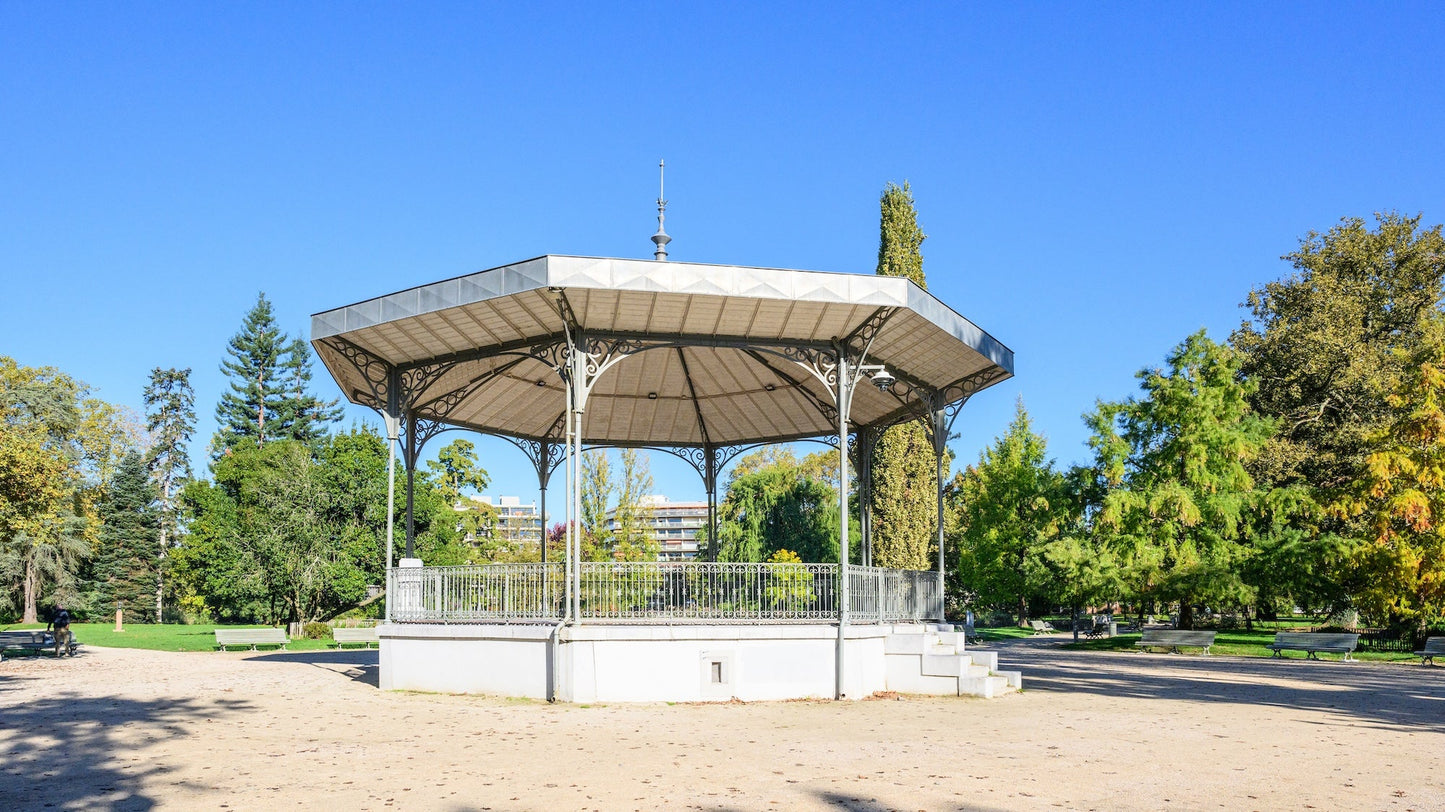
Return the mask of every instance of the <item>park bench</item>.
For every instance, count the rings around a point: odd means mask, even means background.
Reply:
[[[1054,632],[1055,628],[1051,624],[1046,621],[1038,620],[1031,620],[1030,625],[1033,630],[1034,635],[1046,634]]]
[[[43,653],[53,653],[55,644],[53,634],[43,630],[0,631],[0,659],[22,653],[33,657]],[[72,634],[67,649],[67,653],[74,655],[79,645]]]
[[[1267,647],[1273,651],[1272,658],[1282,658],[1285,650],[1294,650],[1305,651],[1308,659],[1319,659],[1318,652],[1341,653],[1344,661],[1352,661],[1351,654],[1358,642],[1359,635],[1351,633],[1301,633],[1277,632],[1274,641]]]
[[[246,646],[253,650],[259,645],[275,645],[284,650],[289,642],[284,629],[276,628],[261,628],[257,629],[215,629],[216,644],[222,651],[226,651],[228,646]]]
[[[1422,658],[1422,665],[1428,664],[1433,665],[1436,655],[1445,656],[1445,636],[1436,636],[1427,639],[1423,650],[1415,651],[1414,654]]]
[[[1167,629],[1147,629],[1142,632],[1141,639],[1134,644],[1145,650],[1155,648],[1167,649],[1170,653],[1180,653],[1180,647],[1202,647],[1204,655],[1208,655],[1216,635],[1215,631],[1186,631]]]
[[[376,644],[379,648],[379,639],[377,627],[366,627],[364,628],[333,628],[332,634],[335,645],[339,648],[343,648],[349,644],[358,644],[369,648],[371,644]]]

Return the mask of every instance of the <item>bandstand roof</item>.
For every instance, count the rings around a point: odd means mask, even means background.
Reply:
[[[525,439],[561,439],[565,388],[554,367],[569,325],[600,349],[628,354],[597,378],[585,408],[585,442],[603,445],[716,446],[817,437],[838,431],[829,386],[806,368],[808,359],[832,358],[838,344],[868,352],[863,363],[884,365],[899,381],[889,393],[860,384],[850,410],[854,427],[882,427],[920,414],[920,403],[956,403],[1012,375],[1013,351],[906,278],[658,261],[549,255],[413,288],[313,315],[311,343],[350,401],[383,410],[389,397],[423,419]]]

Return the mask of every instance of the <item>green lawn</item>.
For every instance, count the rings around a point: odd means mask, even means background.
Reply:
[[[1274,629],[1250,631],[1219,631],[1211,648],[1211,654],[1251,657],[1270,657],[1274,653],[1265,647],[1274,640]],[[1137,632],[1110,638],[1103,638],[1064,644],[1065,648],[1088,651],[1140,651],[1136,645],[1141,636]],[[1352,655],[1357,660],[1394,662],[1419,662],[1418,658],[1408,652],[1357,652]],[[1305,658],[1305,652],[1283,652],[1286,658]],[[1339,660],[1341,655],[1321,654],[1322,659]],[[1199,651],[1185,648],[1184,653]]]
[[[992,641],[1031,637],[1035,634],[1032,629],[1021,628],[1012,626],[1004,627],[976,628],[976,632],[984,641]]]
[[[171,624],[125,624],[124,632],[115,632],[113,623],[77,623],[70,626],[78,642],[84,645],[169,651],[216,651],[213,631],[218,628],[257,628],[259,625],[223,626],[204,624],[189,625]],[[325,648],[332,641],[322,640],[294,639],[288,645],[288,650],[311,650]],[[10,630],[43,629],[45,624],[0,625],[0,631]]]

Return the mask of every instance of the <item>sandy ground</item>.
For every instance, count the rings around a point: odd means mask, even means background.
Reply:
[[[1251,809],[1445,809],[1445,668],[1398,665],[1281,662],[1200,656],[1068,653],[1047,640],[1001,645],[1002,666],[1023,669],[1027,691],[993,700],[940,698],[712,705],[571,706],[476,697],[378,692],[375,652],[173,653],[91,648],[75,659],[9,660],[0,665],[0,809],[547,809]]]

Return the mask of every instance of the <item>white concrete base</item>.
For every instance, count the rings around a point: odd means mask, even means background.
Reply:
[[[575,702],[726,701],[734,698],[747,701],[835,697],[837,626],[820,624],[736,625],[617,625],[392,624],[379,627],[381,689],[494,694]],[[963,642],[917,624],[848,627],[845,640],[844,698],[860,699],[884,689],[911,693],[996,695],[1020,683],[994,673],[996,657],[975,659],[960,652]]]

